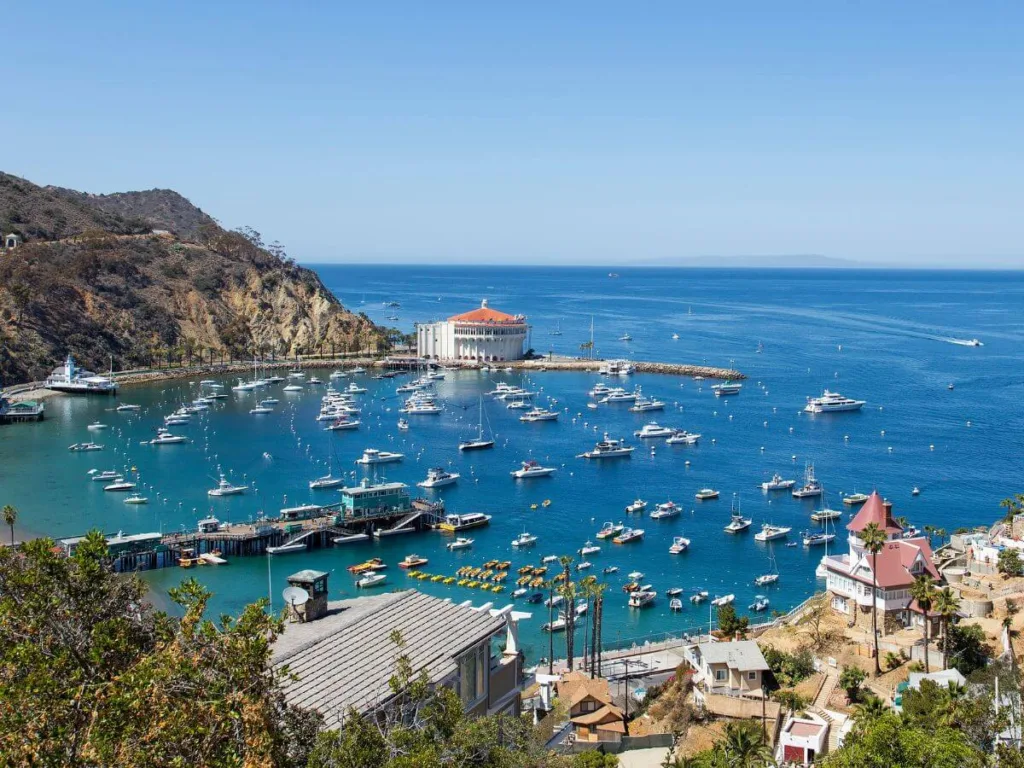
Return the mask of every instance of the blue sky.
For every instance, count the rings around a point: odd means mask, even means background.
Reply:
[[[991,2],[511,3],[21,3],[9,3],[4,14],[2,169],[31,179],[96,192],[165,187],[176,189],[229,226],[252,225],[303,261],[353,261],[639,263],[707,255],[814,254],[892,264],[1024,266],[1024,4]]]

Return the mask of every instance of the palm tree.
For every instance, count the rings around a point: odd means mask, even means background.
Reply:
[[[942,630],[943,669],[948,669],[948,625],[950,618],[956,614],[960,606],[959,601],[957,597],[948,586],[936,592],[934,600],[934,605],[936,612],[941,616]]]
[[[936,595],[932,577],[928,574],[922,574],[916,577],[910,591],[911,596],[916,600],[923,613],[924,657],[925,672],[929,673],[929,614]]]
[[[865,730],[877,719],[890,710],[884,700],[877,696],[870,696],[865,702],[856,706],[854,710],[853,718],[856,725],[861,732]]]
[[[879,676],[881,672],[879,657],[877,621],[877,555],[884,547],[887,541],[887,534],[876,523],[871,522],[861,531],[860,538],[866,551],[870,552],[872,557],[872,579],[873,583],[872,598],[872,629],[874,652],[875,676]]]
[[[749,767],[775,765],[771,749],[764,741],[759,731],[748,723],[727,723],[725,730],[725,738],[717,747],[724,753],[728,765],[745,768]]]
[[[591,603],[593,596],[593,582],[589,579],[582,579],[577,586],[578,594],[585,600],[587,608],[586,617],[589,617],[591,613]],[[588,648],[588,642],[590,623],[584,617],[583,662],[583,667],[585,671],[588,669],[588,660],[590,656]]]
[[[560,560],[563,566],[564,581],[558,591],[564,599],[565,611],[565,620],[567,663],[569,672],[573,670],[574,660],[575,604],[576,593],[574,584],[569,577],[572,558],[563,555]]]
[[[2,509],[2,513],[5,524],[9,525],[11,536],[11,546],[14,547],[15,539],[14,526],[16,522],[18,514],[17,510],[13,505],[7,504]]]
[[[591,660],[590,664],[591,676],[600,677],[601,618],[604,592],[608,589],[608,584],[592,582],[591,587],[594,598],[594,607],[592,619],[593,628],[591,642]]]

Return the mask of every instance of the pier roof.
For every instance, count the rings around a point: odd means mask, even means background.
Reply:
[[[285,664],[300,679],[284,683],[285,695],[291,704],[320,711],[328,728],[339,727],[350,707],[364,713],[384,705],[393,696],[389,683],[400,655],[407,655],[415,675],[424,669],[431,683],[441,683],[457,671],[457,660],[460,655],[504,629],[506,619],[411,590],[330,602],[325,617],[307,623],[288,624],[284,632],[274,643],[271,662],[278,667]],[[389,638],[395,629],[401,633],[405,645],[400,650]]]

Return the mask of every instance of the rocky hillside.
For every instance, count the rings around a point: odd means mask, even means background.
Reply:
[[[26,244],[9,252],[0,252],[0,377],[5,384],[42,378],[70,351],[84,366],[106,371],[112,356],[115,369],[144,366],[169,358],[183,360],[224,356],[248,357],[257,352],[285,355],[314,352],[373,350],[383,347],[384,333],[364,316],[346,311],[312,271],[295,265],[278,246],[264,247],[255,231],[229,232],[177,193],[165,190],[96,196],[62,189],[41,187],[14,176],[0,174],[0,229],[23,235]]]

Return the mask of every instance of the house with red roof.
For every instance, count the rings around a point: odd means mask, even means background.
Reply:
[[[850,626],[859,625],[870,630],[873,603],[877,608],[879,633],[884,635],[912,626],[921,627],[925,619],[924,613],[910,595],[910,589],[916,577],[926,573],[939,580],[939,574],[934,564],[930,545],[926,537],[904,537],[903,528],[893,519],[890,508],[875,491],[847,526],[848,534],[848,552],[824,556],[821,566],[824,571],[832,608],[847,617]],[[875,559],[865,548],[861,534],[872,522],[886,533],[887,541]],[[932,630],[938,630],[938,616],[929,611],[928,620],[932,622]]]
[[[522,359],[529,330],[525,316],[508,314],[490,307],[484,298],[480,307],[436,322],[417,324],[417,353],[421,358],[442,361],[487,362],[499,362]]]

